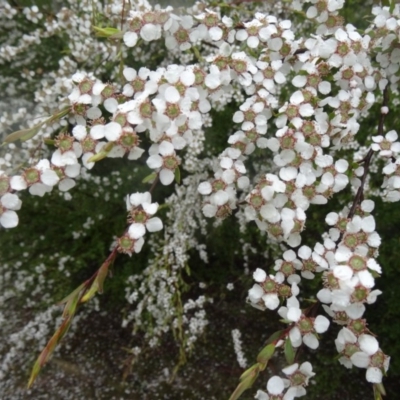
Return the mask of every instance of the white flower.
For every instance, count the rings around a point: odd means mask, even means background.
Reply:
[[[20,209],[22,203],[16,194],[6,193],[0,198],[0,224],[5,228],[12,228],[17,226],[19,221],[17,213],[14,211]]]
[[[146,229],[150,232],[155,232],[160,230],[163,228],[163,224],[160,218],[157,217],[149,218],[157,212],[158,208],[158,203],[151,203],[151,195],[149,192],[141,193],[137,192],[127,198],[127,208],[130,213],[130,222],[132,222],[128,230],[129,236],[133,239],[138,239],[145,235]]]
[[[123,40],[126,46],[130,47],[134,47],[136,44],[138,40],[138,36],[136,32],[131,32],[129,31],[125,33],[123,37]]]
[[[374,151],[379,151],[379,155],[385,157],[391,157],[394,155],[396,156],[400,151],[400,142],[397,141],[398,137],[396,131],[392,130],[385,135],[385,137],[381,136],[377,136],[371,137],[375,143],[372,144],[371,147]]]
[[[253,279],[257,282],[264,282],[267,277],[267,275],[265,271],[259,268],[257,268],[255,272],[253,274]]]
[[[174,172],[178,165],[178,161],[175,155],[175,150],[173,144],[167,141],[163,141],[158,145],[152,145],[149,151],[151,156],[147,160],[147,164],[150,168],[159,170],[159,174],[160,180],[163,185],[168,185],[172,183],[175,177]]]

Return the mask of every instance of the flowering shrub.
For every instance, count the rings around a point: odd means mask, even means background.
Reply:
[[[104,202],[113,193],[91,174],[95,166],[113,159],[124,159],[137,171],[148,171],[142,182],[149,187],[140,191],[133,187],[126,194],[126,226],[113,241],[110,252],[99,268],[64,299],[63,318],[35,364],[29,382],[30,386],[75,319],[78,307],[103,291],[110,268],[120,252],[136,259],[146,246],[151,254],[146,269],[126,279],[126,300],[133,306],[123,319],[123,327],[131,323],[143,331],[148,345],[156,346],[165,332],[172,331],[180,345],[180,365],[208,324],[204,304],[213,300],[201,294],[196,299],[184,299],[185,275],[190,273],[189,258],[194,253],[205,264],[209,258],[204,238],[226,219],[236,219],[243,235],[256,227],[259,239],[277,255],[270,269],[246,267],[244,273],[251,274],[255,283],[248,289],[248,303],[261,311],[276,310],[285,326],[269,338],[252,366],[243,373],[231,399],[236,399],[254,384],[260,372],[266,369],[271,358],[282,352],[288,365],[268,379],[267,387],[256,394],[257,399],[291,399],[305,395],[308,382],[315,374],[309,361],[301,362],[299,350],[302,346],[317,350],[321,336],[334,324],[341,326],[335,341],[339,362],[346,368],[356,367],[366,369],[365,379],[373,384],[375,399],[385,393],[382,380],[389,367],[389,356],[384,353],[364,317],[367,304],[374,304],[381,291],[375,288],[375,280],[383,271],[377,260],[381,238],[376,230],[373,195],[391,203],[400,199],[398,171],[400,144],[395,126],[386,126],[384,121],[398,103],[400,7],[393,2],[372,8],[371,24],[364,32],[345,22],[340,13],[345,0],[297,1],[261,5],[248,9],[229,4],[198,3],[187,9],[153,7],[144,0],[136,0],[133,6],[116,1],[103,6],[92,2],[71,3],[47,19],[37,6],[23,9],[23,17],[7,3],[0,3],[2,20],[12,29],[8,39],[0,45],[0,62],[23,68],[36,60],[19,57],[28,47],[37,45],[36,54],[42,54],[41,41],[69,34],[67,55],[57,60],[58,66],[40,71],[43,76],[38,82],[27,68],[25,87],[35,86],[35,109],[6,112],[0,122],[3,132],[28,119],[27,127],[4,136],[4,155],[0,160],[0,224],[7,229],[18,226],[22,191],[42,197],[56,189],[73,203],[75,187],[95,181]],[[313,244],[303,244],[310,211],[326,205],[325,230]],[[221,112],[230,112],[234,127],[223,132],[225,143],[221,150],[209,136]],[[247,363],[241,347],[239,330],[231,332],[240,367]],[[24,17],[38,28],[28,35],[19,33],[19,20]],[[9,92],[21,90],[12,75],[3,78]],[[301,292],[313,280],[314,295],[308,301]],[[245,259],[252,250],[252,243],[244,243],[241,250]],[[373,114],[376,127],[363,131]],[[382,181],[376,185],[371,177],[382,174]],[[73,232],[74,240],[83,233]]]

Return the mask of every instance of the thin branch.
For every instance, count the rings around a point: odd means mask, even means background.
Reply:
[[[367,175],[368,175],[370,163],[374,152],[371,148],[366,156],[362,161],[364,170],[361,179],[361,183],[358,189],[352,205],[348,215],[349,219],[353,218],[357,207],[363,200],[364,196],[364,187]],[[384,131],[384,122],[386,114],[382,113],[380,115],[378,126],[378,135],[382,136]],[[389,101],[389,84],[387,84],[383,92],[383,98],[382,107],[387,106]]]

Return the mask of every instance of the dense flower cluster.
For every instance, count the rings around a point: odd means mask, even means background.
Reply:
[[[360,193],[364,192],[371,156],[385,160],[382,196],[391,201],[400,201],[400,144],[396,130],[384,131],[383,122],[389,110],[386,98],[388,91],[397,93],[400,63],[400,7],[374,7],[372,26],[365,33],[344,22],[339,13],[345,0],[292,1],[294,10],[302,10],[316,29],[309,37],[298,37],[291,21],[258,11],[250,20],[240,23],[232,16],[198,3],[184,13],[168,8],[152,7],[145,1],[138,1],[116,34],[124,45],[123,55],[141,45],[162,40],[168,50],[174,52],[193,51],[197,58],[183,65],[168,63],[155,69],[127,65],[121,70],[124,82],[103,82],[91,71],[75,71],[71,78],[59,80],[59,103],[66,107],[65,117],[54,129],[44,128],[27,143],[49,140],[55,149],[50,156],[36,159],[20,172],[12,174],[6,162],[0,163],[0,224],[5,228],[17,227],[21,202],[17,193],[28,188],[30,195],[43,196],[57,186],[61,192],[68,192],[95,164],[105,158],[144,159],[149,171],[148,181],[168,186],[180,180],[181,171],[190,174],[165,203],[170,210],[165,224],[157,215],[159,204],[152,201],[151,191],[130,193],[126,199],[128,216],[125,233],[115,241],[117,251],[131,255],[141,251],[147,234],[164,230],[165,242],[158,247],[154,238],[148,240],[154,256],[144,274],[145,280],[132,275],[125,295],[129,303],[137,302],[137,309],[126,316],[124,326],[133,321],[138,325],[145,307],[157,326],[148,339],[154,346],[165,329],[165,320],[175,328],[183,328],[188,337],[185,347],[190,348],[207,324],[203,307],[206,300],[202,296],[181,306],[182,321],[167,315],[174,298],[172,288],[180,285],[180,272],[186,268],[189,248],[196,248],[202,260],[207,261],[204,246],[194,237],[196,229],[206,230],[206,218],[224,219],[235,213],[248,224],[254,224],[273,241],[280,243],[284,251],[269,273],[258,267],[253,275],[255,283],[248,293],[248,302],[261,310],[276,310],[288,325],[285,336],[276,344],[279,348],[287,340],[294,349],[306,344],[311,350],[319,347],[319,335],[329,329],[330,321],[323,315],[312,316],[300,299],[301,279],[311,280],[322,276],[322,287],[316,295],[333,322],[343,326],[336,341],[340,364],[367,369],[366,380],[379,384],[389,365],[389,357],[383,353],[363,318],[366,304],[374,303],[381,291],[374,289],[376,277],[383,272],[376,260],[380,241],[372,214],[374,203],[357,194],[352,204],[326,216],[329,229],[313,248],[301,244],[310,205],[326,205],[333,196],[349,187]],[[267,392],[258,391],[257,399],[291,399],[302,396],[313,373],[311,363],[293,364],[283,369],[284,378],[275,375],[268,381]],[[201,158],[205,139],[204,130],[210,123],[212,109],[225,106],[232,97],[239,105],[232,118],[237,130],[227,133],[226,148],[218,155],[208,153],[209,159]],[[342,151],[357,145],[361,119],[375,103],[382,104],[378,133],[369,139],[371,152],[356,167],[351,155]],[[260,154],[272,160],[270,170],[250,173],[252,157]],[[18,46],[2,46],[0,60],[11,60],[29,44],[27,40]],[[43,17],[36,6],[23,10],[27,19],[37,24]],[[241,350],[238,330],[232,333],[239,362],[244,368],[246,361]],[[107,52],[116,59],[115,47],[102,44],[95,51],[100,54]],[[115,18],[121,5],[102,10]],[[76,42],[71,52],[81,58],[81,49]],[[13,9],[4,5],[7,18],[13,18]],[[61,26],[47,29],[46,37]],[[39,40],[39,36],[31,35],[32,42]]]

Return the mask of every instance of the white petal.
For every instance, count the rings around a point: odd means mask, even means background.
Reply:
[[[315,330],[317,333],[321,333],[325,332],[329,328],[330,322],[325,316],[320,315],[318,316],[317,316],[314,322],[314,326]]]
[[[365,307],[364,304],[360,303],[354,303],[346,307],[345,311],[349,318],[353,319],[354,320],[360,318],[361,318],[365,311]]]
[[[339,173],[343,173],[347,171],[349,164],[346,159],[339,159],[339,160],[335,162],[335,168]]]
[[[40,197],[43,197],[45,193],[46,193],[49,191],[49,187],[47,185],[37,182],[39,183],[36,183],[29,188],[29,193],[33,195],[36,195]]]
[[[142,27],[140,31],[140,35],[142,39],[148,42],[155,40],[159,37],[159,35],[161,27],[155,25],[151,23],[148,23]]]
[[[96,126],[92,126],[90,130],[90,135],[92,138],[96,140],[101,139],[104,137],[105,133],[105,129],[104,125],[94,125]]]
[[[160,180],[162,184],[166,186],[170,184],[174,181],[175,176],[173,171],[163,168],[160,172]]]
[[[157,154],[153,155],[151,155],[147,160],[146,162],[149,167],[149,168],[154,169],[160,168],[163,164],[163,160],[161,156]]]
[[[257,268],[255,272],[253,274],[253,279],[257,282],[264,282],[267,276],[266,272],[263,269]]]
[[[104,134],[107,140],[110,141],[115,141],[119,139],[121,135],[122,132],[122,128],[120,124],[116,122],[111,122],[104,126]]]
[[[256,284],[254,284],[252,288],[248,291],[249,298],[251,302],[256,303],[259,301],[264,294],[264,292],[260,285]]]
[[[304,335],[303,340],[304,344],[306,344],[309,348],[313,349],[317,349],[319,346],[319,342],[315,335],[311,333],[308,333]]]
[[[144,149],[137,147],[135,147],[131,149],[128,155],[128,159],[131,160],[136,160],[140,158],[143,154],[145,151]]]
[[[330,93],[331,89],[331,85],[330,83],[326,81],[323,81],[319,83],[318,88],[319,92],[326,95],[326,94]]]
[[[134,248],[135,253],[139,253],[140,252],[142,248],[144,243],[144,239],[142,237],[140,238],[135,241]]]
[[[167,102],[174,103],[175,103],[179,102],[180,98],[180,94],[178,90],[173,86],[169,86],[165,91],[164,95]]]
[[[41,181],[45,184],[51,186],[53,186],[57,184],[59,180],[59,178],[56,172],[52,170],[45,170],[41,175]]]
[[[271,310],[275,310],[279,305],[280,302],[278,297],[276,293],[270,293],[262,296],[262,300],[263,300],[266,307]]]
[[[72,164],[74,165],[70,165],[66,166],[65,171],[64,171],[66,176],[67,176],[70,178],[74,178],[78,176],[80,174],[81,166],[80,164]]]
[[[127,81],[132,81],[136,78],[137,74],[136,70],[132,68],[128,67],[125,67],[123,71],[123,74]]]
[[[154,203],[142,202],[142,206],[145,212],[149,215],[154,215],[157,211],[159,206],[158,203]]]
[[[214,203],[218,206],[221,206],[227,203],[229,199],[229,197],[228,193],[222,190],[219,190],[214,194],[213,199]]]
[[[103,104],[106,110],[111,113],[113,114],[117,109],[119,104],[118,105],[118,101],[114,98],[109,98],[105,100]]]
[[[199,184],[198,188],[198,192],[203,195],[209,195],[212,191],[212,186],[210,182],[206,181]]]
[[[23,177],[21,176],[12,176],[10,180],[10,186],[13,190],[17,190],[18,191],[23,190],[27,188],[27,183]]]
[[[280,395],[283,391],[285,387],[284,384],[283,379],[278,376],[273,376],[268,380],[267,387],[268,392],[272,395]]]
[[[146,227],[149,232],[156,232],[162,230],[163,226],[162,220],[160,218],[156,217],[149,219],[146,223]]]
[[[90,170],[91,169],[94,167],[95,163],[93,162],[88,163],[87,161],[95,154],[91,153],[86,153],[82,156],[82,160],[84,167]]]
[[[361,368],[367,368],[370,362],[370,358],[369,355],[364,352],[362,352],[361,351],[353,354],[350,358],[354,366]]]
[[[375,283],[375,281],[371,273],[367,270],[359,271],[357,275],[360,280],[361,285],[365,287],[366,288],[370,288],[374,287]]]
[[[203,213],[206,217],[210,218],[214,217],[218,209],[217,206],[210,204],[205,204],[202,209]]]
[[[351,279],[353,275],[353,269],[346,265],[340,265],[335,267],[334,268],[333,273],[335,277],[343,281],[347,281]]]
[[[260,210],[260,213],[263,218],[272,223],[278,222],[280,219],[280,215],[276,208],[271,204],[267,204],[263,206],[262,206]]]
[[[373,216],[370,216],[363,218],[361,226],[363,231],[369,233],[367,232],[371,232],[375,231],[375,221]]]
[[[75,138],[80,141],[80,140],[84,139],[87,135],[87,130],[85,126],[81,125],[77,125],[72,129],[72,133]]]
[[[159,152],[162,156],[166,156],[173,155],[175,152],[174,147],[171,143],[167,141],[163,141],[159,146]]]
[[[293,347],[299,347],[302,343],[302,338],[300,330],[296,327],[295,327],[290,330],[289,335],[290,339],[292,343]]]
[[[130,225],[128,232],[129,236],[133,239],[137,239],[145,235],[146,230],[144,224],[134,223]]]
[[[293,78],[292,83],[295,87],[304,87],[307,82],[307,77],[303,75],[298,75]]]
[[[134,32],[126,32],[123,37],[124,42],[126,46],[130,47],[134,47],[136,44],[138,39],[138,35]]]
[[[68,191],[76,185],[76,182],[72,179],[68,178],[64,178],[66,179],[61,180],[58,186],[58,189],[63,192],[67,192]]]
[[[317,298],[323,303],[330,304],[332,301],[331,291],[330,290],[325,288],[326,289],[321,289],[317,294]]]
[[[10,193],[6,193],[1,197],[0,201],[3,206],[8,209],[15,210],[19,210],[21,206],[21,201],[17,195],[15,194]]]
[[[366,380],[371,383],[381,383],[382,381],[382,376],[383,376],[382,372],[379,368],[375,367],[370,367],[367,369],[366,376]]]
[[[223,32],[221,28],[217,27],[211,27],[209,30],[209,34],[212,40],[217,41],[218,41],[222,38],[223,34]]]
[[[192,70],[187,70],[183,72],[182,73],[180,76],[180,81],[186,86],[192,86],[195,81],[195,75]]]
[[[17,226],[19,221],[18,216],[15,211],[10,210],[6,210],[0,217],[0,225],[1,225],[5,228],[13,228]]]
[[[360,345],[360,349],[367,354],[371,356],[372,355],[376,353],[379,349],[379,344],[376,338],[368,334],[361,334],[359,337],[358,341]]]
[[[289,307],[287,315],[287,319],[294,322],[297,322],[300,318],[302,314],[302,313],[301,309],[293,307]]]

